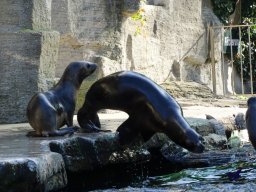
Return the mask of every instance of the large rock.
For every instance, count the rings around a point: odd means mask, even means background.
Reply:
[[[20,192],[18,191],[28,192],[55,191],[64,188],[67,184],[67,176],[64,162],[61,154],[51,152],[48,145],[50,138],[29,138],[25,136],[26,132],[31,130],[28,124],[20,124],[10,125],[0,125],[1,132],[0,137],[0,191],[13,192]]]
[[[57,58],[59,37],[58,32],[45,32],[26,31],[22,32],[6,32],[0,33],[0,76],[0,123],[9,123],[22,122],[26,121],[26,106],[30,99],[35,93],[49,89],[53,85],[55,74],[55,63]]]
[[[123,1],[122,14],[127,15],[132,15],[138,12],[141,7],[142,1],[140,0],[125,0]]]
[[[94,57],[98,55],[101,56],[106,57],[111,60],[114,60],[120,64],[121,58],[120,34],[122,1],[106,1],[102,0],[98,1],[92,1],[80,0],[78,1],[62,0],[53,2],[54,7],[52,10],[52,28],[55,30],[60,31],[61,35],[59,58],[57,66],[56,76],[60,77],[68,62],[79,59],[84,59],[92,61]]]
[[[45,191],[54,191],[63,188],[67,185],[67,177],[65,168],[63,160],[61,155],[56,153],[51,153],[45,154],[39,157],[23,158],[16,158],[10,159],[0,160],[0,191],[10,192],[13,191],[36,192]]]
[[[148,76],[157,82],[161,82],[169,78],[179,80],[203,82],[212,89],[211,70],[211,65],[208,61],[209,56],[207,26],[211,23],[220,24],[218,18],[214,15],[209,1],[200,1],[202,0],[190,1],[185,0],[179,1],[163,1],[149,0],[147,5],[144,6],[141,14],[142,18],[146,18],[145,24],[139,19],[136,21],[130,18],[124,19],[122,30],[122,50],[124,58],[122,60],[123,65],[130,69],[140,72]],[[218,94],[222,92],[220,60],[217,56],[216,70],[217,82],[217,88]],[[133,35],[139,29],[141,33],[140,35]],[[219,45],[220,41],[217,41],[215,46]]]
[[[12,1],[4,0],[0,2],[0,39],[1,43],[0,48],[0,123],[9,123],[22,122],[26,121],[25,113],[27,104],[32,95],[40,91],[46,90],[52,86],[55,75],[55,65],[57,60],[59,44],[59,33],[57,32],[51,31],[51,0],[30,0]]]
[[[186,118],[187,121],[191,127],[199,133],[199,134],[203,136],[207,136],[208,134],[215,133],[215,129],[214,128],[209,122],[210,121],[206,119],[196,118]]]
[[[208,25],[213,23],[219,25],[220,23],[218,19],[214,14],[209,0],[204,1],[200,0],[193,1],[183,0],[179,1],[155,0],[142,1],[138,0],[110,1],[105,1],[101,0],[96,2],[92,1],[79,0],[74,2],[69,0],[53,1],[52,18],[53,29],[61,32],[61,40],[58,64],[58,69],[55,75],[60,76],[65,68],[67,61],[75,60],[82,58],[93,61],[95,57],[102,58],[99,62],[104,63],[102,70],[104,75],[115,72],[120,69],[125,70],[133,70],[144,74],[158,82],[162,82],[167,79],[171,79],[187,81],[195,81],[203,83],[212,89],[212,67],[209,61],[209,37],[207,31]],[[215,45],[216,60],[217,94],[222,94],[222,82],[220,62],[220,54],[217,49],[220,45],[220,41],[219,36],[216,36],[216,47]]]
[[[63,140],[58,140],[50,142],[50,147],[51,151],[56,152],[62,154],[66,167],[66,171],[76,172],[92,170],[102,167],[111,165],[113,164],[140,163],[150,160],[150,155],[148,151],[140,149],[134,149],[124,148],[119,145],[117,139],[116,134],[110,133],[108,134],[93,134],[76,137],[71,138]]]
[[[0,5],[0,32],[12,32],[20,30],[32,29],[35,30],[45,30],[45,29],[49,30],[51,27],[51,6],[52,0],[23,0],[17,1],[1,0]]]

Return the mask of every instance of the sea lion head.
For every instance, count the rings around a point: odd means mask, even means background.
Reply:
[[[83,80],[90,75],[96,70],[97,66],[95,63],[93,63],[86,61],[77,61],[70,63],[66,68],[63,74],[62,79],[63,80],[70,80],[79,86],[80,86]]]
[[[247,105],[248,107],[253,106],[255,106],[256,108],[256,97],[250,97],[247,101]]]
[[[191,128],[184,118],[180,115],[175,118],[172,118],[171,123],[169,120],[169,126],[171,126],[171,128],[167,130],[166,134],[177,144],[186,149],[192,152],[197,153],[202,153],[204,150],[203,139],[195,130]]]
[[[192,129],[187,130],[184,137],[182,145],[184,145],[182,146],[192,152],[197,153],[201,153],[203,152],[205,148],[203,144],[203,140],[204,140],[202,136],[201,136],[195,131],[191,128]]]

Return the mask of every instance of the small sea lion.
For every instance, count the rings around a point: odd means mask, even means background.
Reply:
[[[41,137],[50,136],[62,136],[68,134],[72,134],[77,131],[78,127],[73,126],[73,116],[75,108],[77,92],[83,80],[90,75],[96,70],[97,65],[95,64],[83,61],[77,61],[69,64],[66,68],[61,78],[57,84],[53,88],[48,91],[42,93],[38,93],[33,96],[29,102],[27,108],[27,115],[28,121],[31,126],[35,131],[32,131],[27,134],[27,136],[43,136]],[[60,129],[58,129],[65,125],[68,127]]]
[[[241,130],[246,129],[245,117],[244,113],[240,113],[242,112],[239,113],[235,114],[237,115],[233,114],[234,120],[234,125],[236,129]]]

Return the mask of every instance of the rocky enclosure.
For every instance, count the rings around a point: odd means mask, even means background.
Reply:
[[[88,87],[95,79],[120,70],[134,70],[146,75],[159,83],[168,80],[196,81],[207,85],[212,89],[211,68],[209,61],[208,36],[207,25],[212,24],[219,24],[219,21],[212,11],[210,0],[183,0],[179,1],[169,0],[149,0],[145,1],[135,0],[100,0],[96,1],[88,0],[60,0],[56,1],[48,0],[22,0],[18,2],[14,1],[2,0],[0,4],[0,102],[0,123],[26,121],[25,110],[27,103],[33,94],[39,91],[49,89],[53,83],[55,77],[60,77],[65,68],[71,61],[84,59],[98,63],[99,67],[98,71],[84,87]],[[219,58],[216,57],[217,93],[222,94],[222,79]],[[216,41],[216,49],[220,45]],[[133,17],[135,12],[138,17]]]

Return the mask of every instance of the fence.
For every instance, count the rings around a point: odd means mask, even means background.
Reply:
[[[216,81],[215,62],[216,54],[215,52],[216,48],[215,44],[220,42],[221,46],[221,57],[221,61],[223,85],[223,90],[224,96],[227,92],[228,83],[223,80],[229,78],[225,75],[228,74],[227,62],[231,67],[231,80],[232,94],[254,94],[254,85],[256,88],[256,84],[254,82],[256,79],[256,71],[254,72],[256,68],[256,42],[251,40],[253,36],[256,40],[256,25],[242,25],[220,26],[209,26],[210,50],[212,69],[213,92],[217,93],[216,92]],[[218,36],[218,41],[215,40]]]

